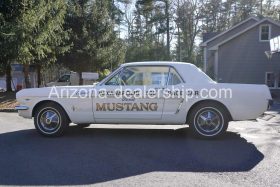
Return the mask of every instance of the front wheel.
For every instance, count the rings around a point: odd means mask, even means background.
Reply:
[[[38,108],[34,116],[34,122],[36,130],[41,134],[45,136],[62,136],[69,124],[69,122],[66,114],[63,108],[58,105],[54,103],[46,103],[38,107]]]
[[[193,134],[201,138],[208,138],[208,139],[222,136],[226,131],[228,127],[228,124],[230,120],[230,116],[229,113],[226,108],[222,105],[218,103],[212,102],[203,102],[194,107],[190,112],[188,123]]]

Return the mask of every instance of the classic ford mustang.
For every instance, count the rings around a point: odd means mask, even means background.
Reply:
[[[20,116],[27,118],[34,118],[34,123],[38,132],[46,136],[58,136],[63,134],[71,122],[76,124],[81,127],[86,127],[92,124],[173,124],[179,125],[188,124],[191,130],[196,136],[206,138],[213,138],[218,137],[224,134],[230,121],[255,119],[265,111],[268,107],[271,95],[267,85],[239,84],[216,83],[197,67],[189,63],[173,62],[136,62],[123,64],[106,78],[96,85],[80,86],[68,86],[25,89],[18,92],[16,96],[20,105],[16,107]]]

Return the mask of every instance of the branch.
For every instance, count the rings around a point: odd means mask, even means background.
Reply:
[[[7,36],[14,36],[16,34],[14,33],[6,33],[0,32],[0,34]]]

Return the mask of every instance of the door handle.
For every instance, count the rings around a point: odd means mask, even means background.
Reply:
[[[163,90],[165,88],[153,88],[156,90]]]
[[[76,94],[82,96],[87,95],[91,92],[86,91],[80,92],[82,91],[78,91]]]

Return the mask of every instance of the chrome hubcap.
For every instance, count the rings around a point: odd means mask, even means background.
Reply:
[[[51,110],[47,110],[43,112],[40,118],[40,123],[43,128],[48,131],[52,131],[58,128],[60,123],[60,120],[58,115],[55,111]]]
[[[218,113],[212,110],[206,110],[202,112],[198,115],[197,122],[197,126],[198,124],[199,128],[208,133],[214,132],[218,130],[222,122]]]

